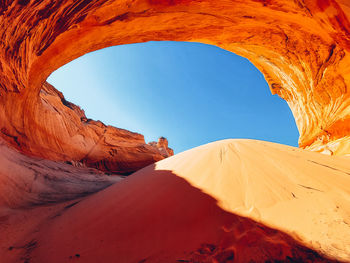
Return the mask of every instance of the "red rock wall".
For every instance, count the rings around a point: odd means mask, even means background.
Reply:
[[[346,0],[205,0],[106,0],[48,1],[20,0],[16,1],[2,1],[0,7],[0,122],[1,136],[25,153],[55,160],[80,160],[90,165],[117,172],[130,172],[162,158],[161,154],[145,143],[142,135],[104,125],[100,122],[88,121],[80,109],[66,104],[61,95],[45,82],[46,78],[59,67],[88,52],[114,45],[159,40],[192,41],[212,44],[246,57],[261,70],[269,84],[273,94],[277,94],[286,100],[293,112],[300,134],[300,147],[337,154],[350,154],[349,137],[350,129],[349,91],[350,79],[350,3]]]

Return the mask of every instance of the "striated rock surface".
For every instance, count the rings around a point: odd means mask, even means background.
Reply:
[[[42,137],[41,131],[32,131],[37,137],[35,147],[32,145],[28,152],[26,148],[21,146],[27,141],[22,142],[17,139],[18,148],[27,153],[41,156],[49,159],[58,160],[65,160],[82,163],[87,166],[97,168],[103,171],[107,171],[120,174],[128,174],[164,158],[164,154],[160,149],[152,147],[146,144],[143,135],[118,128],[108,126],[101,122],[88,119],[85,115],[84,111],[77,106],[65,100],[64,96],[51,85],[45,82],[40,91],[40,99],[42,104],[45,109],[45,113],[52,116],[46,116],[46,127],[50,129],[50,136],[59,136],[51,138]],[[55,139],[55,145],[61,147],[61,152],[54,147],[49,147],[51,139]]]
[[[164,137],[160,137],[158,140],[158,142],[154,142],[154,141],[147,143],[151,146],[154,147],[159,150],[163,157],[164,156],[166,158],[174,155],[174,153],[173,149],[169,148],[168,145],[168,140]]]
[[[0,2],[0,191],[0,258],[2,262],[98,262],[257,262],[261,261],[314,262],[350,261],[350,165],[347,156],[327,156],[286,146],[256,141],[224,141],[206,145],[166,159],[145,168],[111,186],[122,178],[109,176],[99,170],[127,174],[172,154],[164,139],[147,146],[142,135],[113,127],[88,119],[80,108],[64,99],[63,95],[45,81],[54,70],[85,53],[113,45],[159,40],[194,41],[216,45],[248,58],[262,71],[273,92],[285,99],[293,112],[300,134],[300,147],[335,155],[350,155],[350,54],[350,3],[346,0],[77,0],[39,0],[6,0]]]
[[[349,106],[350,64],[350,3],[346,0],[233,0],[202,0],[198,1],[184,0],[130,0],[60,1],[8,0],[0,3],[0,128],[2,137],[22,152],[54,160],[66,160],[81,161],[90,166],[111,171],[128,173],[155,161],[162,159],[163,155],[145,143],[142,136],[86,119],[82,111],[64,100],[61,95],[45,82],[46,78],[59,67],[88,52],[114,45],[159,40],[194,41],[216,45],[246,57],[261,70],[270,86],[272,93],[277,94],[287,101],[294,115],[300,134],[299,146],[310,149],[340,155],[349,154],[350,114]]]
[[[105,188],[122,179],[120,176],[110,176],[96,169],[83,167],[73,167],[73,163],[67,163],[57,162],[26,156],[14,149],[9,148],[6,142],[0,139],[0,226],[1,224],[1,215],[6,209],[25,208],[56,203],[83,197]]]

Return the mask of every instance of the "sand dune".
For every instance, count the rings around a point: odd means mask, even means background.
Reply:
[[[332,157],[287,146],[252,140],[226,140],[205,145],[179,154],[142,169],[129,177],[99,192],[87,197],[57,205],[40,206],[17,213],[7,220],[17,221],[25,215],[26,225],[40,220],[40,224],[23,235],[17,230],[17,240],[1,251],[8,262],[15,262],[19,258],[32,262],[195,262],[262,262],[270,260],[285,260],[289,262],[330,262],[331,258],[350,262],[350,162],[346,157]],[[19,225],[7,224],[8,234]]]
[[[0,51],[0,136],[5,142],[0,141],[0,263],[135,262],[329,262],[333,260],[350,261],[350,156],[350,117],[349,113],[350,75],[349,0],[316,0],[300,1],[270,0],[220,1],[156,0],[36,1],[1,1],[0,18],[3,45]],[[87,53],[109,46],[163,40],[200,42],[214,45],[247,58],[263,73],[273,94],[277,94],[288,102],[298,127],[300,147],[337,156],[329,156],[271,143],[248,140],[226,140],[202,146],[177,155],[140,170],[123,180],[86,167],[76,167],[63,162],[77,163],[113,173],[129,174],[172,153],[163,143],[146,144],[142,135],[113,127],[88,119],[79,107],[65,100],[62,94],[44,81],[54,70]]]

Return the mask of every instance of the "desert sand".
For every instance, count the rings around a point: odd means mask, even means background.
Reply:
[[[56,205],[44,205],[18,210],[3,210],[1,225],[0,231],[12,237],[11,241],[1,237],[1,255],[5,262],[16,262],[19,258],[32,262],[208,262],[264,262],[270,260],[285,260],[289,262],[329,262],[333,259],[350,262],[350,163],[348,157],[333,157],[273,143],[250,140],[225,140],[208,144],[173,156],[149,166],[103,190],[89,196]],[[24,229],[18,229],[21,221]],[[297,261],[288,261],[289,257]]]
[[[334,260],[350,262],[350,110],[350,5],[348,0],[103,0],[50,1],[18,0],[0,2],[0,263],[132,262],[330,262]],[[89,119],[80,107],[66,100],[63,95],[45,80],[53,71],[84,54],[110,46],[161,40],[197,42],[214,45],[247,58],[261,71],[269,85],[271,92],[286,100],[293,114],[300,134],[299,145],[301,149],[253,140],[228,140],[211,143],[170,157],[173,153],[164,139],[146,144],[143,135]]]

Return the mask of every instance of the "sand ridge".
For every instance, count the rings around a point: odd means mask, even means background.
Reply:
[[[31,262],[69,262],[75,260],[83,262],[247,262],[264,262],[270,260],[294,260],[306,262],[331,262],[331,258],[343,261],[350,261],[350,231],[349,220],[350,216],[349,203],[350,167],[347,157],[332,157],[279,144],[249,140],[224,140],[199,147],[174,156],[147,167],[103,190],[68,205],[64,209],[52,208],[55,216],[43,217],[41,225],[29,238],[21,237],[23,244],[29,246],[29,250],[8,251],[6,253],[17,253],[23,257],[24,251]],[[37,216],[46,213],[48,208],[38,207],[35,217],[28,212],[27,220],[36,220]]]

